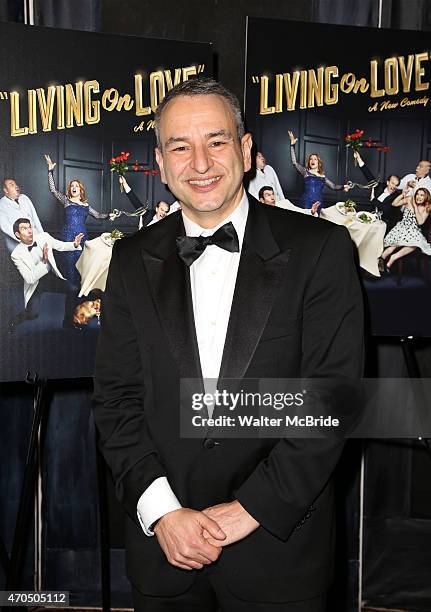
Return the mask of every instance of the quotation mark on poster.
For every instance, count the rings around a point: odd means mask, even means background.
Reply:
[[[257,84],[260,82],[260,77],[258,76],[252,76],[252,83]]]
[[[8,92],[1,92],[0,90],[0,100],[7,100],[9,99]]]
[[[201,64],[203,65],[198,65],[197,68],[197,73],[200,74],[198,73],[203,73],[205,69],[205,64]]]

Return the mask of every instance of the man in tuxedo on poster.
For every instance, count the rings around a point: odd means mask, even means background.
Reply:
[[[358,151],[354,151],[353,156],[366,179],[370,183],[374,183],[374,187],[371,188],[370,200],[370,204],[364,205],[359,205],[358,210],[365,210],[369,212],[380,211],[382,220],[386,223],[386,234],[395,226],[397,222],[401,220],[402,214],[399,207],[393,207],[392,204],[396,198],[400,195],[401,191],[399,189],[400,181],[400,177],[394,174],[390,174],[385,181],[376,178],[372,173]]]
[[[115,243],[104,301],[95,376],[94,413],[102,450],[113,474],[117,494],[126,512],[126,563],[136,610],[324,612],[327,589],[333,576],[333,485],[331,476],[342,449],[343,442],[334,438],[308,439],[217,439],[215,430],[203,439],[181,438],[179,428],[180,379],[311,378],[359,378],[362,366],[362,299],[354,263],[352,244],[344,227],[260,204],[244,191],[242,180],[251,163],[251,134],[245,134],[238,100],[220,84],[205,78],[181,83],[169,92],[155,114],[157,145],[156,155],[163,180],[181,204],[182,210],[124,240]]]

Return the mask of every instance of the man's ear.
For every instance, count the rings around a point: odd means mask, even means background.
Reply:
[[[155,152],[156,160],[160,170],[160,174],[161,180],[164,184],[167,184],[166,176],[165,175],[164,168],[163,155],[159,147],[155,147]]]
[[[251,151],[253,143],[251,133],[246,133],[241,140],[241,147],[242,151],[244,168],[244,172],[250,171],[251,166]]]
[[[263,198],[259,198],[259,201],[262,203],[264,203],[264,199]]]

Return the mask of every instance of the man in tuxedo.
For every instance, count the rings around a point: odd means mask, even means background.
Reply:
[[[171,205],[166,202],[161,200],[154,207],[150,206],[140,218],[139,228],[151,225],[163,219],[171,212],[179,209],[179,205],[177,201]],[[140,209],[144,206],[136,194],[130,186],[124,176],[120,174],[119,181],[127,197],[136,210]]]
[[[400,177],[394,174],[388,176],[386,181],[376,181],[376,177],[372,173],[363,160],[359,152],[355,150],[354,156],[364,176],[369,183],[374,182],[378,183],[371,189],[370,205],[360,205],[358,209],[373,212],[377,209],[382,213],[382,219],[387,224],[386,233],[388,233],[396,224],[400,219],[402,215],[399,207],[393,207],[392,202],[402,193],[399,189],[400,181]]]
[[[379,204],[391,205],[392,203],[401,192],[399,188],[400,184],[400,177],[394,174],[389,175],[386,181],[376,180],[376,178],[363,160],[359,152],[355,150],[354,156],[357,161],[358,165],[368,182],[377,182],[376,186],[372,188],[372,192],[370,200],[375,206],[379,206]],[[381,210],[385,210],[382,207]]]
[[[19,243],[11,253],[11,258],[24,280],[24,301],[25,309],[13,318],[9,325],[11,330],[26,319],[33,319],[39,317],[41,294],[46,291],[52,291],[66,294],[64,326],[72,326],[73,308],[73,289],[62,275],[57,266],[54,257],[53,250],[62,251],[71,251],[77,249],[81,250],[80,244],[84,234],[78,234],[73,242],[65,242],[54,239],[51,235],[45,232],[33,235],[33,226],[28,218],[18,218],[12,226]]]
[[[311,209],[305,209],[295,206],[289,199],[276,200],[273,188],[269,186],[263,186],[259,191],[259,201],[264,204],[298,212],[309,215],[318,216],[318,212],[321,204],[317,202],[312,205]]]
[[[276,205],[276,201],[275,194],[273,188],[267,185],[265,185],[259,189],[258,195],[260,203],[266,204],[271,206],[275,206]]]
[[[104,300],[95,375],[94,416],[100,435],[101,448],[113,474],[117,494],[126,512],[126,562],[136,609],[145,611],[182,610],[237,612],[324,612],[325,594],[332,577],[333,521],[333,485],[331,476],[343,446],[342,440],[269,438],[231,439],[217,436],[217,428],[210,428],[203,439],[180,437],[180,379],[217,379],[359,377],[362,365],[362,303],[350,238],[344,227],[258,203],[243,189],[242,178],[251,165],[251,135],[244,132],[238,100],[220,84],[205,78],[179,84],[166,95],[155,116],[157,143],[156,156],[162,177],[181,204],[182,211],[115,244]]]

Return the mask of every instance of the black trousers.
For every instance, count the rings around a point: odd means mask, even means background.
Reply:
[[[173,597],[154,597],[142,594],[136,587],[132,587],[132,592],[135,612],[326,612],[326,595],[298,602],[272,603],[252,602],[238,599],[225,586],[223,578],[220,574],[199,572],[192,587],[184,593]]]
[[[15,325],[29,319],[34,319],[38,317],[40,313],[41,299],[43,293],[48,292],[65,294],[65,298],[64,321],[72,324],[73,320],[73,314],[77,299],[75,295],[75,289],[69,282],[58,277],[54,273],[50,272],[41,278],[36,289],[30,299],[24,311],[17,314],[12,320]]]

